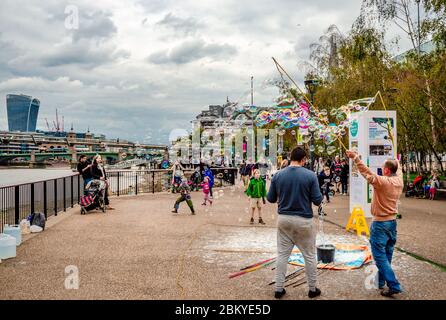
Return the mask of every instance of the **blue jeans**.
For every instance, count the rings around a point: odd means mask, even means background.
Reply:
[[[400,284],[396,278],[391,266],[392,257],[397,238],[397,224],[395,219],[391,221],[374,221],[371,226],[371,230],[370,241],[372,253],[374,259],[379,272],[379,287],[383,287],[387,283],[388,288],[393,291],[400,292],[402,291]]]

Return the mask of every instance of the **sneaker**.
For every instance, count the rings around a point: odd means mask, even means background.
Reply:
[[[175,210],[170,211],[173,213],[178,213],[178,211],[174,209]]]
[[[279,299],[285,295],[286,294],[286,290],[284,289],[281,290],[283,291],[275,291],[274,297],[277,299]]]
[[[206,206],[206,203],[203,203],[200,205],[205,206]]]
[[[382,296],[390,298],[394,296],[396,294],[402,293],[400,292],[402,291],[397,291],[390,289],[388,289],[381,292],[381,294]]]
[[[259,218],[259,224],[265,225],[265,222],[261,219],[263,218]]]
[[[250,223],[252,226],[254,223],[254,218],[251,218]]]
[[[191,215],[195,215],[195,211],[193,211],[192,210]]]
[[[211,206],[212,206],[212,201],[209,201]]]
[[[321,295],[321,290],[317,288],[316,287],[315,291],[311,291],[311,290],[309,291],[308,296],[309,298],[313,298],[317,297]]]

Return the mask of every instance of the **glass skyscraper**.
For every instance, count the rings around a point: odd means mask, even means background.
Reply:
[[[39,108],[40,106],[40,101],[30,96],[22,95],[8,94],[6,97],[8,123],[9,131],[13,131],[32,132],[36,131],[36,126]]]

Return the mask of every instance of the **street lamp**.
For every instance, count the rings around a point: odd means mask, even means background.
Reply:
[[[319,84],[319,80],[315,79],[308,79],[310,80],[305,80],[305,86],[310,95],[310,99],[312,106],[314,103],[314,95],[316,91]],[[310,169],[313,170],[314,158],[314,134],[315,133],[311,132],[310,153]],[[313,118],[314,116],[314,108],[310,106],[310,117]]]
[[[420,51],[421,41],[420,23],[420,0],[415,0],[417,4],[418,18],[417,22],[418,32],[418,56],[420,55],[421,49]]]

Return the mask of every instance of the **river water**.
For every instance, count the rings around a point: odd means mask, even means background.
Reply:
[[[34,182],[51,179],[62,177],[74,174],[72,170],[68,168],[46,169],[31,169],[21,168],[17,169],[13,168],[5,168],[0,170],[0,187],[8,186],[13,185]]]

